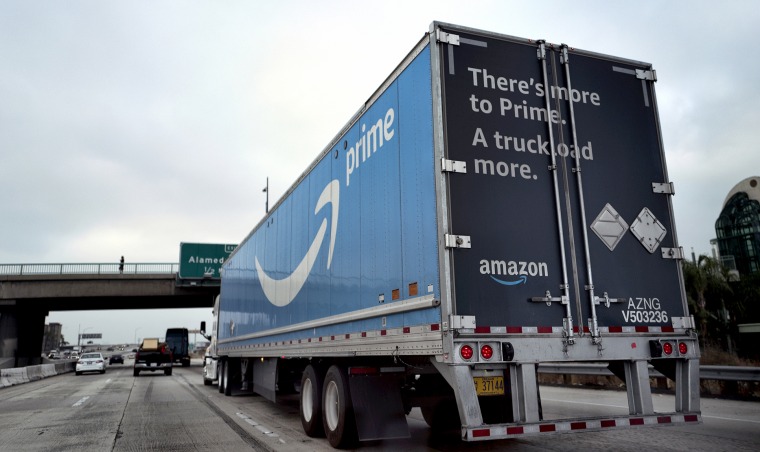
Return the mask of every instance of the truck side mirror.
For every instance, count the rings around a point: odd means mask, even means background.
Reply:
[[[200,326],[200,330],[202,334],[205,333],[206,327],[206,323],[205,321],[201,321]]]

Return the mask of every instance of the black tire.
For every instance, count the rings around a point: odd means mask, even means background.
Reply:
[[[434,406],[424,406],[420,407],[424,419],[434,432],[443,432],[457,429],[461,427],[461,424],[455,399],[445,399]]]
[[[105,369],[103,370],[100,371],[101,374],[105,374],[106,370]]]
[[[328,370],[323,383],[322,408],[323,427],[327,438],[333,448],[349,448],[355,445],[358,441],[357,433],[348,380],[345,369],[332,365]]]
[[[190,360],[189,358],[187,359],[182,361],[182,367],[189,367],[190,365]]]
[[[136,369],[134,369],[133,372],[133,376],[135,377],[139,376],[140,371]]]
[[[164,373],[166,376],[171,376],[172,374],[172,369],[166,369],[165,368]]]
[[[233,369],[232,363],[233,362],[229,361],[225,363],[224,370],[223,374],[225,379],[224,388],[224,396],[232,396],[232,386],[233,386],[231,382],[235,380],[231,377],[233,377],[233,373],[232,369]]]
[[[75,372],[76,376],[80,376],[82,373],[78,371]]]
[[[212,381],[207,379],[204,376],[203,378],[203,382],[204,386],[210,386],[212,383]]]
[[[308,365],[303,372],[301,382],[301,389],[299,407],[299,412],[302,426],[307,436],[312,437],[324,437],[324,429],[322,417],[322,397],[324,377],[321,372],[312,365]]]
[[[217,370],[218,382],[218,392],[220,393],[224,393],[224,388],[225,384],[224,377],[224,370],[226,362],[222,360],[220,360],[218,364]]]

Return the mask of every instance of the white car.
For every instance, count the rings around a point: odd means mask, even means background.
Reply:
[[[106,370],[106,362],[102,354],[98,352],[89,353],[89,352],[81,355],[77,361],[75,371],[76,375],[80,375],[84,372],[92,372],[96,371],[102,374],[104,374]]]

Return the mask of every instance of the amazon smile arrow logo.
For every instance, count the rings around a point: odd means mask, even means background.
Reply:
[[[498,283],[504,285],[512,286],[514,285],[525,284],[527,280],[527,276],[520,276],[519,279],[512,281],[508,281],[497,278],[492,275],[490,275],[493,280]]]
[[[281,279],[273,279],[264,271],[257,257],[255,259],[255,264],[263,291],[269,302],[278,307],[282,307],[291,303],[301,290],[309,276],[315,263],[327,229],[327,218],[322,221],[319,229],[306,254],[291,275]],[[339,210],[339,193],[340,185],[338,180],[332,180],[323,190],[318,200],[314,212],[315,216],[327,203],[331,205],[331,217],[330,242],[327,263],[327,268],[330,268],[336,236]]]

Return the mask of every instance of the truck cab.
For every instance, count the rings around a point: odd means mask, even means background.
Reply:
[[[206,333],[206,322],[202,320],[200,327],[201,334],[208,339],[210,343],[205,352],[203,360],[203,369],[202,373],[203,377],[203,383],[208,386],[213,384],[213,382],[218,380],[218,359],[215,329],[215,322],[210,335]],[[218,302],[218,296],[217,298],[217,304]]]

